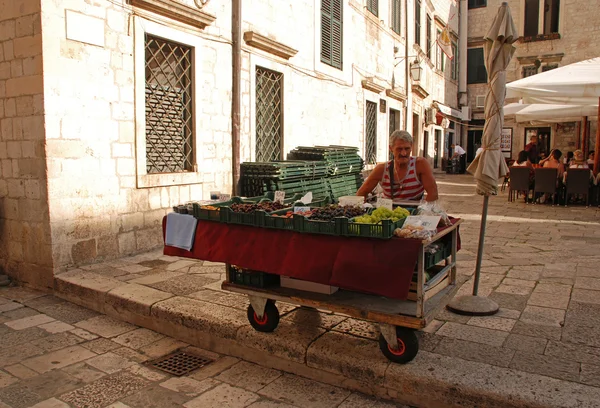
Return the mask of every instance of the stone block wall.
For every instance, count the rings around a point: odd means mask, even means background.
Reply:
[[[44,68],[45,118],[50,224],[52,232],[52,251],[57,269],[74,264],[83,264],[126,255],[162,246],[161,220],[173,206],[191,200],[207,198],[208,192],[217,188],[227,192],[230,188],[231,166],[230,119],[231,49],[227,42],[230,35],[230,10],[216,1],[205,11],[219,16],[213,26],[200,30],[174,22],[170,25],[176,33],[198,35],[194,51],[202,56],[200,66],[195,66],[195,81],[199,84],[195,102],[199,120],[195,128],[196,148],[201,152],[196,180],[171,183],[166,176],[152,185],[141,187],[136,142],[136,121],[144,122],[143,114],[136,118],[136,103],[141,103],[143,113],[143,95],[136,94],[135,81],[144,81],[144,67],[136,78],[136,54],[144,56],[144,50],[135,47],[136,35],[141,36],[152,25],[164,26],[165,17],[134,9],[124,1],[101,0],[93,2],[43,0],[43,47],[47,62]]]
[[[0,268],[13,278],[39,288],[52,287],[52,256],[49,224],[46,158],[44,147],[44,103],[43,98],[41,13],[39,0],[0,2]]]
[[[196,28],[130,5],[126,0],[64,1],[38,0],[42,2],[0,2],[0,122],[1,203],[2,266],[15,270],[16,278],[50,288],[53,270],[118,257],[162,246],[161,220],[173,205],[208,198],[209,191],[231,192],[231,3],[212,1],[202,9],[217,18],[205,28]],[[367,11],[363,0],[344,1],[344,65],[341,71],[320,63],[320,12],[317,1],[305,0],[286,3],[270,0],[243,0],[243,31],[254,31],[299,51],[289,61],[244,43],[242,53],[241,161],[256,159],[256,70],[258,66],[284,73],[284,153],[299,145],[338,144],[357,146],[364,153],[365,101],[377,102],[377,157],[380,162],[388,158],[389,108],[400,111],[402,124],[412,131],[412,111],[420,113],[435,100],[455,107],[457,82],[449,80],[449,64],[444,74],[426,67],[429,98],[416,102],[405,87],[404,64],[396,65],[395,46],[403,57],[405,41],[413,44],[413,1],[408,1],[408,38],[392,33],[388,2],[380,2],[380,14],[376,17]],[[179,174],[147,175],[145,166],[144,133],[144,34],[148,33],[193,47],[196,169],[183,177]],[[391,90],[393,77],[395,90],[408,94],[408,118],[404,118],[404,102],[362,87],[363,79]],[[436,0],[434,13],[444,20],[451,18],[453,8],[442,0]],[[178,0],[194,9],[195,0]],[[455,16],[449,23],[456,32],[458,20]],[[383,101],[387,109],[379,111]],[[37,283],[28,276],[37,276]]]

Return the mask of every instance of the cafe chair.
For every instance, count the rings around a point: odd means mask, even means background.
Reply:
[[[514,197],[516,193],[518,199],[518,192],[525,192],[525,201],[527,204],[530,190],[529,178],[530,170],[528,167],[511,167],[509,175],[510,177],[509,193],[508,196],[510,202],[514,201]]]
[[[534,205],[538,199],[539,200],[538,194],[543,194],[547,193],[552,195],[552,201],[553,205],[557,204],[557,180],[558,170],[555,168],[535,168],[535,178],[533,194],[533,199]]]
[[[565,204],[565,208],[567,205],[569,200],[569,196],[576,194],[585,195],[586,207],[590,206],[589,205],[590,181],[590,171],[587,169],[568,169],[566,179]]]

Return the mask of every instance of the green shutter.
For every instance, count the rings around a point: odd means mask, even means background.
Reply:
[[[378,0],[368,0],[367,3],[367,8],[370,12],[376,16],[378,16]]]
[[[343,27],[342,23],[343,19],[342,0],[321,0],[321,62],[332,66],[342,70],[343,40]]]
[[[401,35],[401,0],[392,0],[392,16],[391,27],[394,32],[400,35]]]

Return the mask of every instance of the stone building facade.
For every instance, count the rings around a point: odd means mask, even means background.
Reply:
[[[589,0],[573,2],[567,2],[556,0],[509,0],[508,4],[520,37],[515,44],[516,52],[507,70],[507,81],[512,81],[547,70],[595,57],[599,55],[598,47],[594,40],[600,33],[600,22],[589,18],[600,6],[600,0]],[[483,37],[487,31],[502,1],[498,0],[469,0],[468,21],[469,74],[468,87],[469,104],[472,114],[468,148],[471,157],[481,132],[479,128],[483,123],[483,112],[481,95],[485,95],[486,87],[484,78],[478,78],[471,67],[483,65],[483,61],[478,62],[478,52],[482,55]],[[539,122],[518,123],[508,118],[505,123],[505,127],[512,130],[512,151],[506,154],[514,159],[527,142],[525,136],[534,132],[542,136],[545,146],[539,146],[544,150],[558,148],[564,153],[583,147],[583,125],[575,122],[561,123]],[[593,120],[588,126],[587,151],[594,150],[597,121]],[[508,99],[507,103],[516,102]]]
[[[198,0],[28,0],[24,1],[0,1],[0,251],[0,267],[14,278],[40,288],[52,288],[53,274],[65,267],[128,255],[162,245],[161,220],[173,205],[208,198],[211,191],[232,192],[232,1]],[[456,0],[406,0],[390,1],[242,0],[240,162],[265,159],[264,141],[276,140],[275,158],[281,157],[298,145],[337,144],[356,146],[368,162],[384,161],[388,158],[387,139],[391,129],[405,128],[416,133],[415,154],[427,155],[440,166],[444,134],[460,129],[457,99],[459,66],[439,53],[434,38],[447,24],[453,39],[458,42],[458,8]],[[323,25],[322,3],[341,6],[341,59],[324,61],[322,50]],[[452,120],[443,128],[428,109],[439,104]],[[407,77],[406,65],[416,59],[423,70],[419,82]],[[421,24],[414,22],[419,8]],[[418,30],[421,45],[414,43]]]

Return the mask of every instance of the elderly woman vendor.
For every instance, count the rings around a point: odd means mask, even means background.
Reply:
[[[381,163],[376,166],[355,195],[365,197],[376,188],[378,184],[382,187],[384,198],[390,198],[397,202],[412,200],[418,201],[422,199],[424,192],[426,201],[434,201],[438,199],[437,185],[430,165],[425,158],[412,156],[413,138],[407,131],[396,130],[390,136],[390,148],[393,153],[393,160],[386,163]]]

